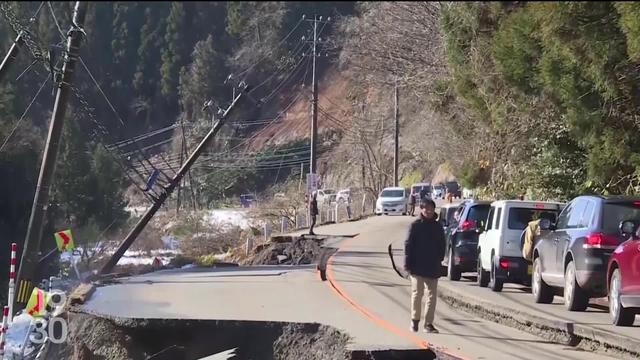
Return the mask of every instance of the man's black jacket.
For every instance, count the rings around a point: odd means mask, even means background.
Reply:
[[[444,230],[441,224],[434,219],[426,219],[421,214],[420,218],[412,223],[405,244],[405,268],[410,274],[424,277],[437,278],[441,277],[441,263],[443,259],[445,250],[445,243]]]

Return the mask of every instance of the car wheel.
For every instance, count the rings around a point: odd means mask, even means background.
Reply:
[[[539,257],[534,260],[532,275],[532,294],[533,294],[535,303],[539,303],[548,304],[553,302],[554,294],[554,289],[544,282],[541,275],[541,261]]]
[[[565,273],[565,278],[564,297],[565,307],[570,311],[583,311],[587,309],[589,298],[577,282],[576,277],[575,264],[572,260],[567,266]]]
[[[477,269],[477,282],[480,288],[481,287],[485,288],[488,286],[489,280],[489,274],[487,271],[483,270],[480,257],[480,254],[478,254]]]
[[[619,326],[632,326],[634,322],[636,313],[633,309],[623,307],[620,300],[621,275],[619,269],[615,269],[610,279],[609,298],[609,305],[611,318],[614,325]]]
[[[496,278],[495,258],[493,258],[491,262],[490,279],[489,283],[488,285],[491,290],[495,292],[499,292],[502,291],[503,285],[503,281]]]
[[[461,273],[458,267],[454,265],[454,262],[453,249],[450,249],[449,254],[448,261],[447,276],[449,280],[454,281],[459,281],[461,277]]]

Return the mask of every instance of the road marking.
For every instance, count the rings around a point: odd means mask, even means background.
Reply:
[[[350,242],[358,237],[354,237],[343,242],[341,247],[333,254],[328,258],[326,273],[330,288],[341,298],[358,311],[375,323],[385,329],[398,335],[408,339],[414,343],[419,349],[429,349],[429,343],[425,340],[406,330],[401,329],[387,321],[377,316],[351,298],[340,286],[333,276],[333,258],[336,254],[345,249]],[[448,349],[433,346],[433,348],[448,355],[456,357],[463,360],[469,359],[453,353]]]

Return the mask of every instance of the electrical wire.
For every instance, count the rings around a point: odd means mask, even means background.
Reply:
[[[44,87],[48,82],[51,77],[47,76],[37,91],[33,98],[24,111],[14,126],[9,134],[5,139],[0,147],[0,152],[2,152],[5,147],[16,131],[27,114],[32,105],[34,104],[38,96]]]
[[[303,21],[302,17],[298,22],[288,34],[269,52],[264,55],[264,56],[260,58],[253,64],[243,71],[242,71],[236,75],[236,77],[240,77],[248,72],[273,53],[274,50],[282,45],[295,31],[300,25]]]

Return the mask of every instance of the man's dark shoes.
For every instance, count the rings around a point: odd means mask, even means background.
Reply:
[[[412,320],[411,327],[410,325],[410,330],[413,332],[418,332],[419,324],[419,320]]]
[[[440,332],[431,324],[427,324],[424,329],[424,332],[428,333],[432,333],[436,334]]]

